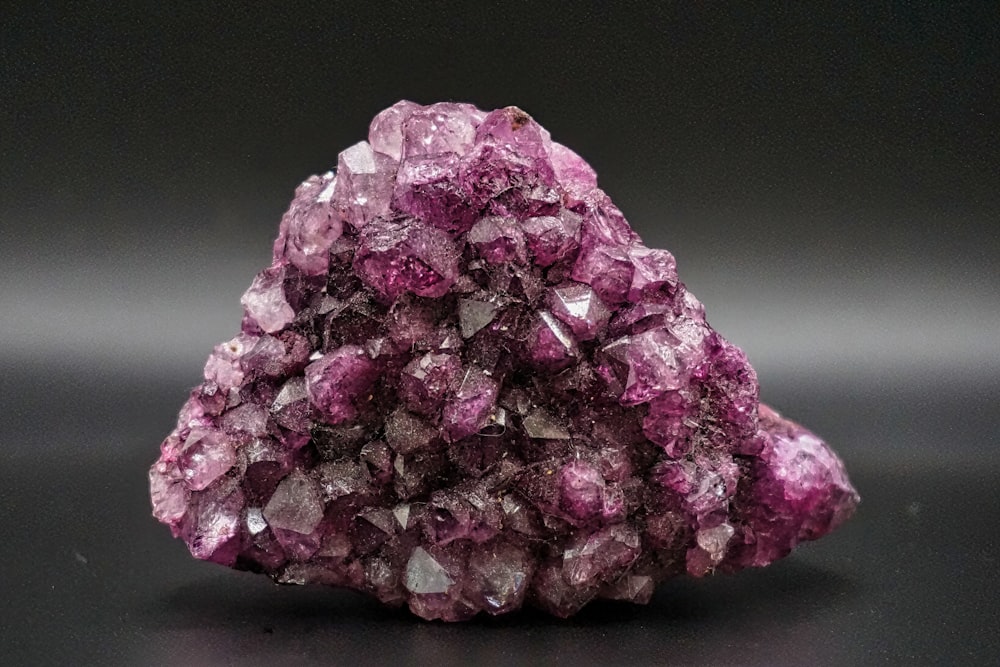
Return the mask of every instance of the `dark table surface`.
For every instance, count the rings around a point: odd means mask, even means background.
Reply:
[[[265,578],[191,560],[184,547],[150,517],[145,473],[184,393],[183,379],[151,385],[111,369],[70,370],[42,365],[7,368],[0,383],[4,399],[0,485],[4,605],[0,609],[0,663],[8,665],[59,664],[658,664],[996,664],[1000,657],[1000,586],[998,582],[1000,515],[997,459],[982,442],[996,439],[996,381],[984,380],[934,390],[915,379],[908,388],[891,392],[877,386],[831,386],[809,395],[793,383],[776,383],[768,396],[776,404],[794,403],[802,418],[841,446],[863,501],[857,516],[837,532],[768,568],[702,580],[680,579],[663,584],[647,607],[597,603],[567,622],[531,612],[455,625],[424,622],[347,591],[275,586]]]

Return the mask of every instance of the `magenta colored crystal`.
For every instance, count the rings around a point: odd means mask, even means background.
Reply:
[[[416,218],[400,218],[392,220],[379,218],[364,228],[360,236],[353,265],[359,277],[389,302],[406,292],[426,297],[442,297],[447,293],[459,274],[459,253],[456,243],[447,233]]]
[[[344,346],[331,351],[304,368],[306,392],[311,403],[321,412],[326,423],[337,424],[350,420],[357,416],[359,407],[370,399],[369,392],[377,378],[377,368],[362,348],[357,346]]]
[[[470,366],[465,371],[451,400],[444,406],[441,419],[442,428],[452,441],[456,441],[479,432],[487,425],[491,416],[495,416],[495,405],[498,393],[498,383],[485,371],[475,366]]]
[[[470,230],[467,237],[468,242],[473,247],[480,258],[489,264],[502,264],[515,261],[523,265],[526,261],[524,236],[518,223],[515,219],[492,216],[483,218],[476,222]]]
[[[589,286],[577,283],[569,283],[552,289],[550,299],[550,310],[557,318],[570,327],[573,334],[580,340],[589,340],[595,337],[607,324],[611,314],[610,310],[604,305]]]
[[[445,400],[457,387],[462,375],[461,359],[456,355],[427,352],[421,356],[413,359],[403,368],[400,374],[398,393],[400,399],[407,408],[417,413],[431,415],[439,412]]]
[[[648,603],[658,582],[681,573],[696,576],[768,564],[839,526],[859,502],[839,459],[821,439],[760,403],[757,376],[743,353],[707,325],[702,305],[680,282],[671,253],[645,247],[603,190],[589,165],[516,107],[486,113],[466,104],[418,105],[404,100],[377,115],[367,138],[340,153],[335,172],[310,178],[297,189],[274,242],[272,265],[259,272],[244,295],[242,333],[215,347],[149,474],[153,513],[201,559],[266,573],[281,583],[320,583],[351,587],[427,618],[454,620],[509,612],[527,604],[567,617],[595,598]]]
[[[581,225],[580,217],[568,209],[563,209],[558,215],[533,217],[524,220],[522,225],[527,244],[533,255],[534,263],[540,267],[547,267],[558,262],[567,262],[572,260],[578,250]]]

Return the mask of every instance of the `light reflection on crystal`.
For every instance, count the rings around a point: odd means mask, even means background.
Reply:
[[[444,568],[426,551],[418,546],[414,551],[407,563],[405,573],[405,587],[413,594],[425,594],[446,593],[451,586],[455,583]]]

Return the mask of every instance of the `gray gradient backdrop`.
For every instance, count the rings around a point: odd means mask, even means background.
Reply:
[[[263,12],[237,3],[179,9],[154,3],[27,6],[0,13],[0,484],[7,606],[0,614],[0,644],[22,663],[247,663],[294,659],[304,662],[565,661],[842,664],[846,661],[988,662],[1000,656],[996,637],[1000,448],[1000,104],[1000,12],[993,3],[889,3],[768,5],[622,2],[607,10],[551,3],[334,3]],[[575,624],[556,624],[536,616],[464,630],[417,623],[344,593],[275,590],[252,577],[194,563],[148,516],[144,473],[212,346],[238,330],[239,296],[268,258],[278,221],[298,181],[335,166],[338,151],[364,137],[372,115],[399,99],[520,106],[594,165],[602,184],[649,245],[670,248],[685,282],[706,305],[710,323],[746,350],[761,378],[764,399],[827,437],[845,458],[865,500],[853,524],[773,569],[710,582],[680,582],[658,595],[649,611],[597,610]],[[377,633],[395,638],[384,655],[369,644]]]

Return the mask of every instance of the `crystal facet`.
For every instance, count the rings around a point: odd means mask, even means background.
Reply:
[[[245,314],[239,335],[215,347],[149,474],[153,514],[186,542],[194,557],[271,575],[277,582],[346,585],[430,619],[463,620],[482,612],[501,615],[527,604],[569,617],[595,597],[648,603],[658,582],[681,573],[696,576],[770,564],[802,541],[820,538],[851,516],[859,500],[839,459],[821,439],[759,402],[757,376],[743,353],[707,325],[703,308],[679,279],[672,254],[644,246],[585,162],[515,106],[486,113],[466,104],[418,105],[404,100],[377,115],[367,138],[340,153],[336,170],[302,183],[279,227],[272,264],[257,275],[242,299]]]

